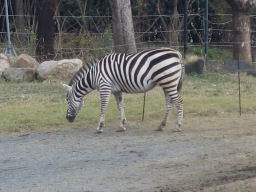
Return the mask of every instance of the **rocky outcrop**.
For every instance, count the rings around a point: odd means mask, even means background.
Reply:
[[[10,67],[16,67],[16,63],[17,59],[16,57],[10,54],[5,54],[1,53],[0,55],[0,59],[6,60],[9,64]]]
[[[9,81],[29,81],[37,79],[42,81],[48,79],[57,79],[67,81],[72,78],[75,73],[81,68],[83,64],[82,60],[78,59],[66,59],[58,61],[46,61],[40,64],[32,57],[26,54],[22,54],[17,57],[8,54],[4,54],[0,53],[0,78],[3,78]]]
[[[39,63],[32,57],[26,54],[22,54],[18,56],[16,63],[16,67],[21,68],[32,68],[36,69],[39,65]]]
[[[46,61],[40,64],[38,68],[36,69],[36,73],[37,79],[41,80],[52,79],[68,80],[72,78],[75,73],[81,68],[83,64],[82,60],[78,59],[63,59],[65,60],[55,61]]]
[[[35,79],[35,69],[31,68],[8,68],[4,70],[2,74],[2,78],[3,78],[8,81],[31,81]]]
[[[7,59],[2,59],[1,55],[0,58],[0,77],[1,77],[3,72],[10,67],[9,63]]]

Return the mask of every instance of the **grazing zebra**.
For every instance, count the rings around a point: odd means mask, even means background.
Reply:
[[[101,111],[99,123],[96,131],[100,133],[103,131],[105,114],[111,93],[114,94],[121,116],[121,131],[125,131],[126,120],[123,105],[123,101],[122,92],[131,93],[142,93],[147,91],[158,85],[162,87],[165,95],[167,110],[163,120],[162,121],[157,130],[162,130],[166,124],[173,103],[177,107],[178,113],[178,127],[181,127],[183,116],[183,101],[181,97],[178,93],[182,86],[182,82],[184,74],[184,66],[182,63],[182,56],[178,51],[168,48],[160,48],[162,49],[145,50],[134,54],[114,53],[107,55],[101,59],[90,63],[83,66],[71,80],[69,85],[63,84],[63,86],[67,92],[67,98],[68,108],[66,117],[68,121],[73,122],[76,116],[83,106],[83,97],[93,90],[97,89],[99,91],[101,100]]]

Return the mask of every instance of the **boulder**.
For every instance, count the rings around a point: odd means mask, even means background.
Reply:
[[[63,59],[65,60],[55,61],[46,61],[40,64],[38,68],[36,69],[36,73],[37,79],[41,80],[52,79],[68,80],[72,78],[75,73],[81,68],[83,64],[82,60],[78,59]]]
[[[36,70],[36,76],[38,80],[46,80],[47,78],[57,66],[58,62],[59,61],[55,61],[51,60],[49,61],[45,61],[39,65],[39,66]]]
[[[26,54],[22,54],[18,56],[16,63],[16,67],[21,68],[37,68],[39,65],[39,63],[32,57]]]
[[[2,54],[5,55],[8,59],[7,60],[11,68],[12,67],[16,67],[16,65],[17,57],[14,56],[10,54]]]
[[[4,59],[2,59],[1,55],[0,58],[0,78],[2,75],[3,71],[4,71],[8,68],[10,67],[8,60]]]
[[[6,55],[2,53],[0,53],[0,59],[7,60],[8,60],[8,59],[7,55]]]
[[[2,76],[5,80],[10,81],[30,81],[34,80],[35,76],[35,69],[33,68],[8,68],[3,71]]]

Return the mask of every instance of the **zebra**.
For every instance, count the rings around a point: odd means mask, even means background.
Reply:
[[[118,131],[125,131],[126,120],[123,102],[123,98],[122,93],[144,93],[159,85],[164,91],[166,103],[166,112],[162,121],[157,130],[162,131],[166,125],[169,113],[172,108],[172,103],[176,106],[178,114],[178,129],[181,128],[183,117],[183,100],[179,93],[181,89],[184,75],[184,67],[181,54],[176,50],[168,48],[160,48],[158,49],[144,50],[140,52],[130,54],[120,53],[114,53],[104,56],[102,59],[94,61],[84,65],[74,76],[70,81],[69,84],[62,84],[67,93],[67,98],[66,98],[68,106],[66,118],[69,122],[73,122],[76,116],[83,106],[83,97],[94,90],[98,90],[101,101],[101,109],[99,123],[96,131],[99,133],[103,132],[105,114],[110,97],[112,93],[115,97],[116,102],[121,115],[121,129]]]

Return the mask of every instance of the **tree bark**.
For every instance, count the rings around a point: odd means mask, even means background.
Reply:
[[[170,16],[170,22],[166,22],[166,21],[163,16],[162,18],[162,13],[160,3],[163,1],[158,0],[157,3],[157,9],[158,13],[160,16],[161,21],[163,25],[164,31],[168,31],[167,32],[165,36],[165,37],[169,44],[169,46],[175,46],[179,45],[179,38],[180,34],[179,29],[180,31],[181,27],[178,16],[178,10],[177,8],[178,4],[178,0],[173,0],[172,3],[172,12]]]
[[[250,18],[248,14],[248,13],[240,11],[233,11],[232,15],[233,25],[233,59],[238,60],[246,61],[252,63],[251,44]]]
[[[169,30],[170,31],[169,36],[169,42],[170,46],[175,46],[179,45],[179,32],[177,31],[179,28],[179,22],[177,6],[178,6],[178,0],[173,0],[173,8],[171,17],[170,21]]]
[[[25,28],[24,13],[24,9],[23,0],[15,0],[15,15],[18,15],[15,18],[16,26],[16,30],[19,32],[23,33],[25,32]],[[17,36],[20,38],[23,36],[21,35]]]
[[[38,11],[37,16],[38,27],[37,32],[37,39],[36,54],[38,58],[40,61],[52,59],[55,57],[54,50],[54,38],[55,28],[54,19],[53,19],[56,8],[56,0],[38,0],[38,4],[37,11]]]
[[[134,32],[133,22],[131,8],[130,0],[109,0],[111,6],[112,12],[112,19],[113,31],[114,47],[116,52],[129,53],[137,52],[136,51],[136,45],[135,41]]]
[[[238,60],[242,60],[250,63],[252,62],[251,43],[251,32],[250,17],[249,15],[252,9],[256,4],[256,0],[225,0],[228,2],[232,9],[233,34],[233,59]]]

